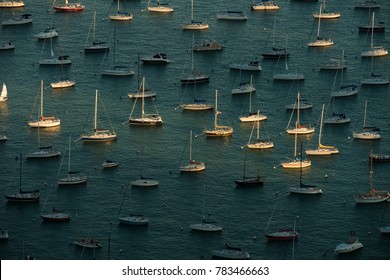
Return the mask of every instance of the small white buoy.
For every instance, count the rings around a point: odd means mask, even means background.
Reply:
[[[369,230],[368,235],[371,235],[371,231],[370,232]]]
[[[348,136],[348,139],[350,139],[350,136]]]
[[[252,239],[255,240],[258,238],[255,236],[253,236]]]
[[[328,178],[328,176],[329,175],[325,174],[325,178]]]

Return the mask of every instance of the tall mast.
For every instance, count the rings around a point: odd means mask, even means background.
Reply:
[[[218,90],[216,90],[215,95],[215,115],[214,126],[216,129],[217,125],[217,115],[219,114],[217,106],[218,104],[217,97],[218,99]]]
[[[19,178],[20,176],[19,181],[20,193],[22,193],[22,154],[20,154],[20,159],[19,157],[20,163],[20,174]]]
[[[38,122],[43,119],[43,80],[41,80],[41,93],[40,108],[40,120],[39,118]]]
[[[318,40],[320,38],[319,34],[320,36],[320,23],[321,17],[322,3],[320,6],[320,10],[319,14],[318,23],[317,38]]]
[[[297,106],[298,104],[297,113],[297,123],[296,128],[299,126],[300,122],[299,116],[300,112],[300,92],[298,92],[297,99]]]
[[[189,157],[191,163],[192,157],[192,129],[190,132],[190,142],[189,153]]]
[[[69,139],[68,150],[68,176],[70,176],[71,170],[70,171],[71,157],[71,135],[69,135]]]
[[[322,109],[321,117],[320,128],[318,141],[318,145],[320,148],[321,144],[322,128],[323,121],[324,105],[326,104],[323,104]]]
[[[371,32],[372,30],[371,35],[371,48],[373,48],[373,40],[374,26],[374,18],[375,12],[373,12],[372,19],[372,28]]]
[[[250,86],[249,101],[249,114],[251,114],[252,110],[251,102],[252,92],[252,74],[251,76],[250,82]]]
[[[96,134],[97,128],[97,111],[98,95],[98,91],[96,88],[95,101],[94,116],[94,130]]]
[[[143,77],[142,84],[142,119],[144,116],[144,98],[145,82],[145,77]]]
[[[366,99],[365,106],[364,117],[363,130],[366,126],[366,114],[368,101]]]

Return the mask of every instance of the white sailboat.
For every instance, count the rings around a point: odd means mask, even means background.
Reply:
[[[50,38],[50,58],[47,58],[41,59],[38,61],[39,65],[68,65],[72,63],[71,59],[70,59],[69,55],[64,55],[56,56],[53,50],[52,45],[52,38]]]
[[[6,0],[2,0],[4,1],[0,2],[0,8],[20,8],[25,6],[25,3],[21,0],[16,0],[12,1]]]
[[[96,40],[96,11],[94,11],[92,23],[87,37],[86,42],[84,49],[84,53],[98,53],[105,52],[109,51],[109,46],[104,41],[100,41]],[[89,44],[89,36],[92,29],[92,45]]]
[[[209,82],[209,76],[201,73],[195,68],[194,59],[194,33],[193,35],[192,41],[191,58],[191,71],[189,75],[188,76],[181,79],[182,84],[186,85],[189,84],[193,84],[200,83]]]
[[[232,10],[228,10],[227,12],[221,14],[217,14],[217,19],[220,20],[238,21],[244,21],[248,19],[246,15],[241,11]]]
[[[194,111],[202,111],[209,110],[213,109],[213,105],[212,103],[208,103],[207,100],[205,100],[197,98],[197,96],[196,83],[193,88],[194,94],[194,99],[192,103],[184,103],[180,104],[180,106],[183,110]]]
[[[52,158],[59,157],[61,154],[62,153],[52,148],[52,146],[43,146],[41,145],[40,134],[40,129],[38,126],[37,130],[38,146],[38,150],[34,152],[27,153],[26,156],[27,159],[39,159]]]
[[[296,109],[297,113],[296,127],[292,128],[289,129],[290,122],[288,125],[286,129],[287,133],[290,134],[298,134],[302,135],[305,134],[309,134],[314,133],[315,129],[309,125],[301,125],[300,122],[300,94],[298,91],[297,98],[297,104],[296,108],[292,111],[292,115],[293,114],[295,109]]]
[[[372,15],[372,21],[371,36],[371,40],[370,49],[367,51],[362,52],[361,55],[363,57],[378,57],[387,56],[389,51],[382,46],[374,46],[374,22],[375,12],[373,12]]]
[[[194,10],[193,12],[194,6],[194,0],[191,0],[191,22],[184,25],[183,28],[185,30],[205,30],[209,28],[209,25],[200,21],[194,21]]]
[[[239,87],[237,88],[233,88],[231,91],[231,93],[235,95],[236,94],[243,94],[250,93],[250,94],[256,91],[256,88],[253,86],[252,81],[252,75],[249,83],[247,82],[241,82],[241,69],[240,72],[240,80]]]
[[[5,83],[3,83],[2,88],[0,95],[0,102],[4,102],[8,100],[8,92],[7,87]]]
[[[146,85],[148,84],[143,85],[140,82],[140,66],[139,68],[140,62],[140,58],[138,53],[137,70],[137,89],[132,92],[128,93],[128,97],[131,99],[144,98],[155,98],[156,96],[156,92],[151,88]]]
[[[207,232],[218,232],[222,231],[223,228],[214,220],[210,218],[210,213],[208,213],[206,217],[205,212],[205,196],[206,188],[204,184],[203,190],[203,194],[202,213],[202,219],[200,223],[196,223],[189,226],[191,230]]]
[[[286,55],[285,57],[285,71],[281,73],[274,73],[273,76],[273,80],[293,81],[300,81],[305,79],[304,75],[299,71],[299,67],[297,70],[298,71],[290,71],[288,67],[288,63],[287,61],[288,57]]]
[[[219,111],[218,110],[218,92],[216,89],[215,94],[215,105],[214,124],[214,128],[209,129],[205,129],[203,132],[206,136],[213,137],[220,137],[231,136],[233,133],[233,128],[229,126],[224,126],[218,125],[218,115],[222,113]]]
[[[171,13],[175,10],[167,3],[161,3],[160,0],[157,0],[157,4],[155,5],[150,5],[151,0],[148,1],[147,9],[149,12],[164,13]]]
[[[69,136],[68,153],[68,176],[61,178],[58,179],[57,182],[58,185],[74,185],[83,184],[87,182],[87,177],[82,175],[76,175],[80,172],[72,171],[71,168],[71,136]]]
[[[192,134],[192,130],[190,131],[189,148],[189,161],[179,167],[180,171],[183,172],[196,172],[205,170],[206,167],[204,162],[197,161],[193,160],[192,155],[192,138],[193,138]]]
[[[115,132],[108,129],[102,128],[98,128],[97,126],[98,114],[98,90],[96,89],[95,97],[94,116],[94,121],[93,123],[94,127],[92,133],[86,134],[81,135],[81,139],[85,142],[97,142],[108,141],[112,141],[117,139],[117,136]]]
[[[53,27],[48,27],[50,28],[46,28],[45,30],[38,33],[33,36],[39,40],[42,39],[47,39],[51,38],[58,37],[59,34],[58,34],[57,30]]]
[[[332,106],[333,112],[332,110],[332,115],[324,119],[324,124],[343,124],[348,123],[350,122],[350,118],[348,117],[343,113],[335,113],[334,110],[335,97],[331,97],[333,102],[332,101]]]
[[[270,140],[261,139],[259,129],[260,131],[260,120],[257,120],[257,121],[253,123],[253,125],[251,133],[248,141],[247,146],[250,149],[266,149],[273,148],[274,146],[273,142]],[[256,124],[257,128],[256,141],[252,142],[252,138],[255,126]],[[257,114],[260,115],[259,111],[258,110]]]
[[[369,175],[370,179],[370,189],[368,192],[355,194],[354,197],[356,203],[363,203],[367,204],[378,203],[386,201],[390,199],[390,195],[389,191],[383,190],[378,190],[373,187],[373,169],[372,158],[371,156],[370,163],[370,171]],[[372,151],[371,149],[371,153],[372,155]]]
[[[314,155],[319,156],[328,155],[337,154],[340,152],[339,151],[336,147],[332,146],[326,146],[321,143],[323,125],[324,106],[326,106],[323,103],[321,114],[321,118],[319,134],[318,141],[318,145],[317,149],[307,150],[306,151],[306,155]]]
[[[335,88],[335,86],[337,75],[338,72],[336,72],[334,84],[334,88],[332,88],[331,97],[345,97],[354,95],[358,93],[358,86],[357,86],[353,84],[344,85],[343,83],[344,75],[344,68],[341,68],[340,81],[340,87],[337,91]],[[344,49],[342,53],[341,63],[344,64]]]
[[[60,126],[60,122],[61,123],[59,118],[55,116],[44,116],[43,111],[43,96],[44,84],[42,79],[41,81],[41,85],[40,104],[40,109],[38,112],[38,119],[36,120],[29,121],[28,124],[31,128],[48,128]]]
[[[156,109],[156,113],[145,113],[145,99],[144,95],[145,91],[145,77],[143,77],[142,82],[141,88],[142,90],[142,96],[141,101],[142,105],[141,110],[141,116],[139,117],[134,117],[133,114],[138,99],[137,97],[135,101],[131,112],[129,117],[129,121],[130,125],[138,125],[149,126],[162,125],[163,123],[162,117],[158,114],[157,110]]]
[[[118,217],[117,217],[120,224],[126,225],[137,226],[143,226],[148,225],[149,221],[149,219],[143,215],[141,214],[130,213],[129,215],[122,215],[120,216],[122,210],[123,204],[125,200],[126,194],[128,188],[127,186],[124,192],[122,203],[120,209],[118,213]],[[130,199],[129,204],[131,204],[131,194],[130,192],[129,201]],[[128,208],[131,209],[130,205],[128,205]]]
[[[109,68],[105,68],[101,69],[101,73],[102,75],[113,76],[130,76],[134,75],[134,71],[132,71],[129,67],[121,65],[117,65],[116,62],[116,24],[114,27],[114,48],[113,62],[113,66]],[[107,54],[107,52],[106,52],[104,57],[103,60],[103,62]]]
[[[375,127],[370,127],[366,126],[366,118],[368,102],[366,99],[364,113],[363,130],[360,132],[353,131],[353,137],[354,139],[371,140],[377,140],[381,139],[380,130],[379,128]]]
[[[281,165],[284,168],[290,169],[294,169],[310,167],[311,165],[311,161],[307,159],[303,160],[302,158],[302,154],[301,152],[300,157],[297,157],[297,137],[298,133],[295,133],[294,148],[294,158],[290,161],[286,162],[282,162]],[[296,129],[298,125],[298,124],[297,120],[296,123]]]
[[[319,19],[319,18],[324,19],[336,19],[340,17],[341,15],[341,13],[339,12],[328,12],[326,9],[326,2],[327,1],[323,0],[323,7],[322,11],[319,12],[321,13],[314,13],[313,16],[314,18]]]
[[[128,12],[124,12],[120,10],[120,0],[117,0],[117,12],[118,13],[109,15],[110,20],[121,21],[126,21],[131,20],[133,19],[133,15]]]
[[[335,43],[329,38],[321,38],[320,35],[320,23],[321,19],[322,3],[320,6],[320,9],[318,21],[317,37],[316,41],[307,43],[307,46],[310,47],[324,47],[331,46]]]
[[[299,185],[297,186],[293,186],[288,188],[290,192],[290,193],[303,194],[322,194],[322,190],[318,187],[315,185],[302,184],[302,170],[303,166],[302,159],[302,141],[301,143],[301,147],[300,166]]]
[[[240,121],[243,122],[249,122],[262,121],[267,120],[267,116],[263,114],[260,114],[259,111],[255,112],[252,112],[252,91],[250,91],[249,94],[249,111],[248,115],[242,116],[239,117]],[[252,86],[252,75],[251,78],[250,86]]]
[[[135,180],[130,182],[131,185],[137,187],[156,187],[159,185],[159,181],[156,180],[152,178],[146,177],[143,174],[143,162],[142,155],[140,151],[137,151],[137,154],[140,155],[140,159],[139,161],[141,165],[140,170],[140,179]]]

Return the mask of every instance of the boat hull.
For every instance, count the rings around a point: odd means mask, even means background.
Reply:
[[[217,257],[223,259],[244,260],[250,259],[250,254],[247,252],[239,250],[229,249],[223,249],[221,250],[212,250],[211,253],[213,257]]]
[[[155,187],[159,185],[159,182],[155,180],[141,179],[138,180],[130,182],[132,186],[141,187]]]
[[[39,191],[35,191],[31,192],[23,192],[9,195],[5,195],[6,198],[8,202],[39,202],[40,196],[40,195]]]
[[[118,218],[118,222],[119,220],[120,224],[133,225],[137,225],[139,226],[144,225],[148,225],[149,221],[148,219],[143,216],[139,215],[131,215],[133,216],[119,217]]]
[[[41,217],[43,221],[48,222],[61,222],[70,221],[70,215],[69,215],[65,213],[51,213],[47,214],[42,214]]]

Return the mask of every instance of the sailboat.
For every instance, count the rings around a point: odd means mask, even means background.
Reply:
[[[363,57],[378,57],[387,56],[389,51],[382,46],[374,46],[374,41],[373,43],[374,35],[374,22],[375,12],[373,12],[372,15],[372,17],[371,40],[370,50],[361,53],[362,58]]]
[[[320,35],[320,23],[321,19],[322,3],[320,6],[320,9],[318,21],[317,38],[317,40],[316,41],[307,43],[307,46],[310,47],[322,47],[331,46],[335,43],[329,38],[321,38]]]
[[[233,88],[231,91],[232,94],[242,94],[251,93],[256,91],[256,89],[257,88],[253,87],[252,80],[252,74],[251,77],[249,84],[248,82],[240,82],[238,88]],[[240,81],[241,79],[241,69],[240,71]]]
[[[286,227],[282,227],[278,229],[275,231],[270,231],[269,229],[270,225],[275,213],[275,211],[279,201],[280,196],[278,193],[278,197],[277,199],[271,215],[265,230],[265,235],[269,241],[286,241],[293,240],[297,239],[299,234],[296,230],[296,222],[298,218],[298,216],[294,219],[293,228]]]
[[[137,70],[137,88],[132,94],[132,92],[128,94],[128,96],[130,99],[137,98],[152,98],[156,97],[156,93],[153,89],[148,87],[145,83],[145,85],[142,85],[140,82],[140,67],[139,69],[140,62],[140,58],[138,53]]]
[[[253,123],[253,125],[249,140],[248,139],[247,147],[250,149],[266,149],[273,148],[274,146],[273,142],[270,140],[261,139],[260,137],[259,128],[260,124],[260,120],[257,120],[257,121]],[[251,141],[255,126],[256,124],[257,126],[257,137],[255,142],[253,142]],[[257,112],[258,116],[260,114],[259,111]]]
[[[97,41],[95,32],[96,30],[96,11],[94,11],[93,18],[90,30],[87,37],[86,43],[84,48],[84,52],[87,53],[96,53],[105,52],[109,51],[109,47],[107,43],[102,41]],[[92,45],[87,45],[89,40],[89,34],[92,29],[93,34],[92,35]]]
[[[119,216],[121,212],[124,201],[125,201],[126,193],[128,187],[127,186],[124,192],[122,203],[120,209],[118,213],[118,220],[120,224],[130,225],[137,226],[141,226],[148,225],[149,221],[149,219],[143,215],[142,214],[138,214],[130,213],[129,215],[123,216]],[[131,194],[129,199],[130,201],[129,205],[131,202]],[[130,210],[130,204],[128,207],[129,207]]]
[[[193,35],[192,45],[191,54],[191,71],[189,75],[188,76],[181,79],[182,84],[193,84],[200,83],[209,82],[209,76],[201,73],[198,71],[197,70],[194,65],[194,48],[193,50],[194,44],[194,33]]]
[[[19,192],[14,194],[6,194],[5,196],[8,202],[38,202],[40,197],[40,194],[39,190],[27,191],[23,191],[22,188],[22,162],[23,158],[21,153],[19,159],[20,163],[19,182]]]
[[[46,222],[63,222],[70,221],[70,217],[71,218],[69,214],[62,211],[58,209],[53,207],[52,212],[50,213],[43,214],[42,212],[41,216],[42,220]]]
[[[358,93],[358,86],[357,86],[353,84],[345,85],[343,84],[344,72],[344,68],[341,68],[340,83],[340,87],[338,90],[332,89],[331,96],[332,97],[345,97],[354,95]],[[344,51],[343,49],[342,55],[341,64],[344,64]],[[336,80],[337,76],[337,72],[336,72],[334,84],[335,85]]]
[[[306,150],[306,154],[309,155],[315,155],[319,156],[326,155],[338,154],[340,152],[339,151],[336,147],[332,146],[326,146],[322,144],[321,143],[323,125],[324,105],[325,107],[324,103],[322,107],[321,118],[320,127],[318,141],[318,145],[317,149],[310,150]]]
[[[2,88],[0,95],[0,102],[4,102],[8,100],[8,92],[7,87],[5,83],[3,83]]]
[[[286,129],[287,133],[290,134],[301,134],[299,135],[308,134],[314,133],[315,129],[316,128],[313,128],[309,125],[301,125],[300,122],[300,94],[298,91],[297,98],[297,107],[295,108],[297,111],[297,117],[296,124],[295,128],[290,129],[288,128],[290,123],[288,125]],[[292,113],[293,115],[294,111],[294,109]]]
[[[110,20],[120,21],[124,21],[131,20],[133,19],[133,15],[127,12],[124,12],[120,11],[120,0],[117,0],[117,13],[115,14],[109,15]]]
[[[252,91],[250,91],[249,94],[249,110],[248,115],[242,116],[239,117],[240,121],[243,122],[249,122],[262,121],[267,120],[267,116],[259,113],[259,109],[257,112],[252,112]],[[251,80],[250,85],[252,85],[252,77],[251,75]]]
[[[247,177],[246,174],[246,164],[247,154],[247,150],[245,150],[244,161],[243,171],[243,175],[242,178],[234,180],[236,184],[238,187],[243,186],[260,186],[264,184],[264,177],[261,177],[260,175],[260,171],[259,171],[257,176],[255,177]]]
[[[198,21],[194,21],[194,10],[193,12],[194,6],[194,0],[191,0],[191,22],[184,25],[183,28],[185,30],[205,30],[209,28],[209,25],[206,23],[205,23]]]
[[[296,71],[289,71],[288,64],[288,58],[289,57],[285,56],[285,71],[281,73],[274,73],[273,76],[273,80],[293,81],[298,81],[306,79],[305,78],[303,74],[299,71],[299,69]],[[275,68],[276,70],[276,67]]]
[[[299,159],[297,156],[297,137],[298,133],[295,133],[294,150],[294,158],[290,161],[286,162],[282,162],[281,165],[283,168],[292,169],[303,168],[310,167],[311,165],[311,161],[307,159],[303,160],[302,159],[302,154],[301,152]],[[297,120],[296,123],[296,127],[297,129],[298,124]]]
[[[113,66],[109,68],[103,69],[101,69],[101,73],[102,75],[115,76],[130,76],[134,75],[134,71],[132,71],[129,67],[116,64],[116,24],[114,27],[114,49],[113,62]],[[103,61],[107,54],[107,51],[104,56]]]
[[[208,103],[207,100],[198,99],[196,95],[196,85],[195,83],[193,88],[194,92],[194,96],[195,95],[193,103],[183,103],[179,106],[184,110],[195,111],[200,111],[209,110],[213,109],[213,105],[212,103]]]
[[[38,113],[38,120],[33,120],[28,122],[28,125],[32,128],[48,128],[60,126],[60,122],[61,123],[59,118],[55,116],[44,116],[43,111],[43,97],[44,83],[42,79],[41,81],[41,85],[40,104],[40,109]]]
[[[50,38],[50,54],[51,54],[50,58],[47,58],[41,59],[38,61],[39,65],[68,65],[72,63],[71,59],[70,59],[69,55],[64,55],[56,56],[53,50],[52,45],[52,38]],[[44,45],[43,46],[44,48]]]
[[[130,182],[131,185],[137,187],[156,187],[159,185],[159,181],[155,180],[152,178],[150,178],[143,176],[143,162],[140,151],[136,151],[138,152],[136,153],[140,155],[140,162],[141,166],[140,171],[140,179],[133,181]]]
[[[315,18],[320,19],[318,18],[325,19],[336,19],[340,17],[341,15],[341,13],[339,12],[328,12],[326,9],[325,4],[325,0],[323,0],[323,7],[322,11],[319,12],[321,13],[314,13],[313,16]]]
[[[141,88],[142,88],[142,96],[141,100],[142,104],[141,115],[140,117],[133,117],[133,114],[138,98],[135,101],[130,115],[129,120],[130,125],[145,125],[143,126],[159,125],[163,124],[163,122],[162,118],[158,113],[158,112],[152,114],[148,113],[145,113],[145,108],[144,110],[145,104],[144,96],[145,90],[145,77],[143,77]]]
[[[150,5],[151,0],[148,1],[147,9],[149,12],[166,13],[172,13],[174,10],[169,4],[165,3],[161,3],[160,0],[157,0],[157,5],[153,6],[154,5]]]
[[[189,148],[189,159],[188,163],[180,166],[179,168],[181,172],[196,172],[205,170],[206,167],[204,162],[197,161],[193,160],[192,155],[192,138],[193,138],[192,134],[192,130],[190,131]]]
[[[18,8],[25,7],[25,3],[21,0],[10,1],[8,0],[2,0],[4,1],[0,2],[0,8]]]
[[[343,113],[335,113],[334,111],[334,107],[335,97],[331,97],[333,102],[332,101],[332,106],[333,110],[332,115],[324,119],[324,124],[343,124],[348,123],[350,122],[350,118],[348,117]]]
[[[203,132],[206,136],[213,137],[220,137],[231,136],[233,133],[233,128],[229,126],[224,126],[218,125],[218,115],[222,113],[219,111],[218,110],[218,92],[216,89],[215,94],[215,105],[214,124],[214,128],[209,129],[205,129]]]
[[[367,127],[366,124],[366,118],[368,102],[367,99],[365,103],[364,117],[363,126],[363,130],[360,132],[353,131],[353,137],[354,139],[371,140],[377,140],[381,138],[380,132],[380,129],[376,127]]]
[[[93,121],[94,127],[92,133],[86,134],[81,135],[81,139],[85,142],[97,142],[108,141],[112,141],[117,139],[117,136],[115,132],[108,129],[103,128],[99,128],[97,127],[98,111],[98,90],[96,89],[95,97],[94,118],[94,123]]]
[[[257,4],[254,1],[251,5],[251,9],[254,11],[270,11],[279,10],[279,6],[275,1],[269,0],[262,0],[261,2]]]
[[[85,7],[85,6],[79,3],[68,3],[68,0],[65,0],[65,4],[61,5],[54,5],[53,3],[53,9],[57,12],[76,12],[83,11]]]
[[[68,153],[68,176],[63,178],[58,179],[57,182],[58,185],[72,185],[83,184],[87,182],[87,180],[86,176],[78,175],[76,175],[80,172],[72,171],[71,168],[71,136],[69,136]]]
[[[200,223],[196,223],[189,226],[191,230],[207,232],[218,232],[222,231],[223,228],[214,220],[210,218],[212,214],[208,213],[206,217],[205,212],[205,195],[206,189],[204,184],[203,190],[203,194],[202,213],[202,219]]]
[[[275,13],[273,30],[272,37],[272,49],[269,51],[263,52],[262,54],[263,58],[270,59],[279,59],[282,57],[288,57],[289,55],[289,53],[286,48],[275,47],[275,38],[276,20],[276,15]]]
[[[389,191],[382,190],[378,190],[373,187],[373,170],[372,157],[370,160],[370,174],[369,172],[370,180],[370,189],[368,192],[364,193],[358,193],[354,195],[355,202],[358,203],[366,203],[364,204],[375,203],[384,202],[390,198],[390,194]],[[371,148],[371,152],[372,154],[372,150]]]
[[[288,188],[290,192],[290,193],[305,194],[322,194],[322,190],[318,187],[314,185],[310,185],[304,184],[302,182],[302,141],[301,143],[301,163],[300,168],[299,185],[297,186],[293,186]]]

